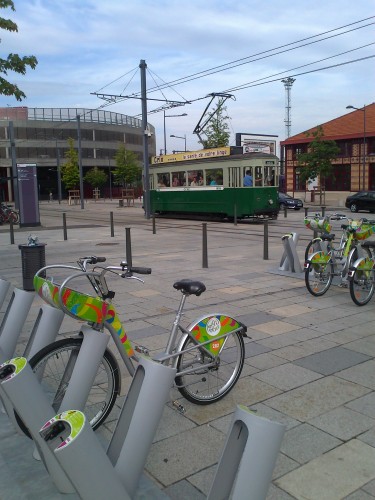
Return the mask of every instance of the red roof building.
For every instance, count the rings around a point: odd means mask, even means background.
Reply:
[[[375,103],[360,108],[354,109],[346,114],[320,125],[323,129],[324,139],[335,141],[340,150],[339,154],[332,163],[334,168],[332,177],[325,181],[326,192],[327,196],[331,193],[335,199],[344,199],[351,191],[368,190],[375,190]],[[307,152],[309,143],[313,140],[313,134],[317,129],[319,125],[315,127],[291,137],[280,143],[283,152],[282,156],[284,160],[286,181],[286,190],[291,192],[317,189],[319,182],[318,178],[312,184],[304,185],[299,180],[297,154]],[[310,201],[306,196],[306,201]]]

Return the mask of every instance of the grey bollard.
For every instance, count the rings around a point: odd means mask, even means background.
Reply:
[[[297,252],[296,247],[299,237],[298,233],[290,233],[285,235],[281,238],[284,248],[284,252],[281,260],[279,269],[285,271],[297,272],[301,273],[302,269]]]
[[[140,355],[139,363],[131,384],[129,391],[117,423],[115,430],[108,448],[107,454],[118,473],[129,495],[133,498],[138,486],[151,445],[166,403],[169,399],[169,393],[174,381],[176,369],[156,362]]]
[[[13,292],[0,328],[0,347],[2,350],[5,358],[0,358],[0,363],[2,363],[14,356],[15,351],[18,339],[20,335],[35,296],[35,292],[30,292],[15,288]]]
[[[10,286],[10,282],[0,278],[0,308],[1,308],[4,302],[8,291]]]
[[[64,317],[64,312],[47,304],[43,304],[40,309],[32,330],[23,356],[30,359],[44,347],[55,341],[56,338]]]
[[[49,403],[26,358],[18,357],[10,360],[6,363],[0,365],[0,393],[4,393],[7,399],[11,402],[12,414],[8,414],[11,420],[14,421],[13,407],[15,409],[27,427],[34,441],[43,460],[43,462],[58,490],[62,493],[74,493],[75,491],[71,483],[57,461],[55,457],[39,434],[39,430],[45,422],[55,414],[55,412]]]
[[[224,500],[228,498],[235,500],[258,500],[265,499],[272,479],[272,474],[285,430],[285,425],[256,416],[246,406],[237,406],[227,438],[207,500]]]
[[[40,435],[62,468],[73,484],[81,500],[131,500],[119,477],[101,445],[97,439],[88,421],[82,412],[74,410],[69,410],[58,415],[48,421],[40,431]]]

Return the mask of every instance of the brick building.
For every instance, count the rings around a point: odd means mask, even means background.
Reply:
[[[324,139],[334,140],[340,149],[340,153],[332,163],[334,168],[332,177],[326,180],[326,201],[338,202],[340,206],[351,192],[356,192],[360,190],[375,190],[375,103],[353,110],[342,116],[321,124],[324,134]],[[313,183],[305,186],[299,178],[297,155],[301,153],[307,152],[309,143],[313,140],[312,133],[319,127],[317,126],[306,131],[293,136],[280,143],[285,166],[286,192],[297,193],[308,202],[312,200],[311,192],[319,187],[319,178]]]

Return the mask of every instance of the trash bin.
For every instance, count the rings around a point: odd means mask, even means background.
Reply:
[[[38,243],[40,244],[30,245],[25,244],[21,245],[18,245],[18,247],[21,251],[22,269],[23,285],[23,289],[27,291],[34,291],[33,279],[37,271],[46,265],[45,258],[45,243]]]

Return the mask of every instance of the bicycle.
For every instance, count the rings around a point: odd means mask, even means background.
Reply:
[[[331,215],[327,214],[323,217],[320,213],[315,213],[312,217],[304,216],[304,223],[306,227],[314,231],[314,238],[310,241],[306,247],[304,258],[305,261],[309,260],[312,254],[318,251],[325,250],[322,244],[324,240],[320,236],[315,236],[318,232],[322,235],[330,234],[332,229],[331,221],[347,219],[346,215],[342,214],[335,213]],[[340,246],[344,245],[344,237],[346,240],[346,234],[344,231],[341,237]]]
[[[371,255],[371,257],[362,257],[356,260],[351,268],[349,269],[348,276],[350,295],[354,303],[359,306],[362,306],[368,303],[371,299],[375,290],[375,260],[374,256],[375,248],[375,242],[371,241],[367,241],[362,244],[362,247],[367,248]]]
[[[88,329],[94,331],[92,343],[101,334],[111,337],[129,374],[133,376],[139,355],[149,355],[148,350],[140,346],[135,349],[126,334],[112,301],[115,293],[108,289],[105,274],[109,272],[126,279],[143,280],[133,274],[151,274],[151,268],[129,267],[122,261],[120,266],[94,267],[92,272],[87,271],[87,265],[102,262],[106,259],[92,256],[78,259],[79,271],[66,279],[59,285],[50,278],[43,278],[40,274],[53,269],[78,269],[73,266],[54,265],[44,267],[35,274],[34,283],[37,294],[49,304],[62,309],[66,314],[87,323],[81,330],[81,335],[59,340],[47,346],[29,360],[30,365],[44,387],[54,409],[61,411],[67,403],[68,393],[74,391],[70,382],[74,377],[80,381],[79,370],[86,375],[89,366],[78,366]],[[186,299],[190,295],[199,296],[207,289],[202,282],[187,279],[174,282],[174,289],[181,291],[182,295],[168,339],[165,351],[151,359],[177,368],[175,386],[184,398],[195,404],[206,405],[220,400],[234,387],[242,371],[245,354],[244,339],[248,327],[228,315],[215,313],[200,317],[184,328],[180,323]],[[94,377],[88,387],[79,396],[82,408],[94,429],[98,428],[108,416],[120,391],[120,368],[114,355],[104,344],[98,367],[94,367]],[[97,298],[68,287],[69,281],[83,276],[87,277],[97,293]],[[19,422],[21,428],[27,435],[27,429]],[[183,410],[183,406],[175,402],[178,409]]]
[[[14,224],[19,222],[19,213],[8,206],[2,203],[0,205],[0,222],[2,223],[6,223],[10,222],[14,223]]]
[[[347,286],[347,278],[348,272],[355,260],[360,257],[360,248],[359,241],[368,238],[375,230],[375,221],[370,221],[363,219],[356,221],[348,219],[349,223],[341,226],[344,232],[345,237],[341,236],[340,246],[336,249],[331,242],[335,239],[335,234],[322,234],[322,240],[327,242],[327,251],[323,250],[313,253],[305,263],[304,267],[305,271],[305,282],[308,292],[315,296],[321,296],[325,294],[333,281],[333,277],[337,276],[341,278],[340,286]],[[369,254],[369,250],[363,247],[363,252]]]

